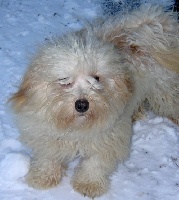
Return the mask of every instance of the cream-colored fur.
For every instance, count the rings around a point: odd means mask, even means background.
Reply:
[[[69,162],[77,156],[81,156],[81,161],[75,171],[72,181],[73,188],[82,194],[94,197],[104,194],[109,188],[109,177],[115,169],[119,161],[123,161],[128,156],[132,131],[132,115],[146,99],[154,112],[160,115],[177,119],[179,118],[179,66],[178,53],[179,49],[178,24],[171,12],[165,13],[160,7],[148,5],[128,15],[120,17],[115,17],[87,28],[81,31],[67,34],[53,42],[43,46],[34,58],[24,78],[19,90],[12,98],[17,117],[18,124],[21,131],[21,141],[33,150],[33,155],[29,172],[26,179],[30,186],[41,189],[52,187],[59,183]],[[86,100],[89,104],[89,109],[79,112],[75,106],[78,99]]]

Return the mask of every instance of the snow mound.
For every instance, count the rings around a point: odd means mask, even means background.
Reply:
[[[18,180],[18,179],[23,177],[28,173],[30,160],[29,156],[26,155],[22,153],[8,153],[0,162],[0,177],[5,180],[10,181],[14,181]]]

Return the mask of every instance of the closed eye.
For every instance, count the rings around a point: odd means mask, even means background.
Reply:
[[[70,79],[68,78],[61,78],[59,79],[60,81]]]
[[[73,84],[72,79],[67,77],[68,78],[61,78],[57,80],[57,83],[61,84],[59,85],[65,88],[68,88],[72,86]]]

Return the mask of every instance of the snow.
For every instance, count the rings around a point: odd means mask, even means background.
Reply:
[[[29,164],[30,158],[29,156],[26,156],[21,153],[9,153],[1,160],[0,167],[0,177],[5,180],[10,181],[15,181],[19,179],[20,178],[24,177],[27,173],[29,168]]]
[[[7,102],[11,95],[16,91],[28,64],[31,56],[41,43],[53,36],[60,35],[71,29],[79,29],[82,25],[81,20],[85,19],[89,20],[100,14],[100,1],[88,0],[83,1],[77,0],[54,0],[50,1],[44,0],[39,1],[33,0],[0,0],[0,61],[0,120],[0,200],[54,200],[58,199],[69,200],[78,200],[89,199],[75,192],[70,184],[70,178],[73,174],[73,170],[78,161],[74,161],[70,166],[67,175],[57,187],[47,190],[36,190],[27,186],[23,177],[28,173],[30,157],[26,148],[18,140],[19,133],[13,121],[9,106]],[[130,157],[124,163],[119,165],[118,169],[111,178],[111,187],[108,193],[96,199],[107,200],[140,200],[170,200],[179,199],[179,128],[167,119],[149,114],[147,118],[137,122],[134,126],[134,134],[132,140]],[[168,5],[168,0],[161,0],[160,3]]]

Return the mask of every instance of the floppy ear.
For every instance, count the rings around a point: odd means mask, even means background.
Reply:
[[[27,105],[28,103],[28,107],[30,105],[32,105],[35,109],[35,105],[38,105],[38,107],[36,107],[37,110],[38,109],[43,106],[43,104],[46,100],[47,91],[47,87],[48,83],[44,81],[40,80],[37,80],[36,76],[30,71],[28,71],[24,77],[21,85],[19,90],[11,97],[9,101],[13,103],[12,104],[14,108],[15,111],[18,112],[22,111]]]
[[[27,102],[27,98],[28,99],[26,94],[30,88],[31,86],[31,82],[28,78],[24,78],[24,79],[21,85],[19,90],[9,99],[9,102],[12,102],[14,108],[17,112],[20,111]]]
[[[144,56],[150,57],[157,61],[160,64],[169,69],[179,73],[179,25],[177,21],[176,15],[173,11],[165,12],[161,6],[148,5],[144,4],[144,6],[141,6],[138,10],[134,11],[130,14],[123,16],[116,16],[112,19],[110,19],[102,25],[101,35],[104,40],[112,43],[118,48],[129,54],[129,58],[136,59],[142,58]]]

